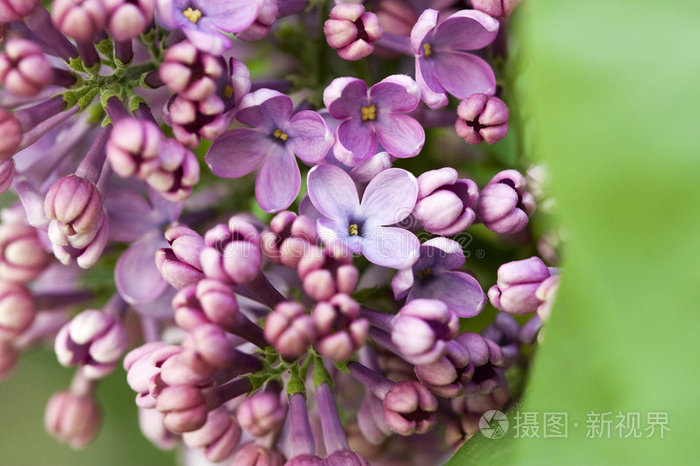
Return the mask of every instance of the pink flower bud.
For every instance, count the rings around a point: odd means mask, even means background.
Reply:
[[[524,314],[537,311],[538,307],[545,301],[536,296],[537,291],[541,284],[551,276],[551,271],[541,259],[535,256],[528,259],[506,263],[499,267],[497,284],[489,289],[488,294],[491,303],[499,310],[513,314]]]
[[[2,150],[0,147],[0,194],[3,194],[11,185],[14,178],[15,171],[15,167],[14,160],[11,159],[7,160],[1,160],[2,156],[1,154]]]
[[[519,4],[521,0],[472,0],[472,7],[476,10],[482,11],[493,17],[500,18],[509,16]]]
[[[470,356],[468,350],[462,345],[456,341],[452,340],[447,343],[447,350],[444,356],[437,361],[431,364],[419,365],[415,367],[415,372],[420,382],[426,386],[434,393],[439,396],[449,398],[455,397],[462,393],[463,389],[463,383],[471,378],[473,374],[474,366],[469,364],[470,360]]]
[[[170,102],[168,109],[172,124],[173,134],[178,141],[185,146],[193,149],[199,146],[201,137],[207,140],[213,140],[224,132],[230,123],[230,119],[225,116],[226,106],[222,98],[212,94],[204,99],[196,101],[188,99],[181,94]]]
[[[246,41],[254,41],[262,39],[268,34],[275,22],[278,16],[278,2],[275,0],[262,0],[262,7],[254,23],[236,36],[238,39]]]
[[[330,246],[325,248],[314,247],[308,249],[297,265],[297,270],[303,281],[304,291],[316,300],[327,300],[337,293],[352,294],[359,278],[359,273],[357,269],[352,263],[352,252],[342,247]]]
[[[338,4],[331,9],[330,18],[324,24],[324,32],[329,46],[338,50],[339,56],[346,60],[358,60],[371,54],[374,50],[373,42],[377,41],[381,36],[382,32],[377,15],[370,12],[365,12],[364,6],[360,4],[347,4]]]
[[[16,366],[19,356],[18,352],[11,342],[0,338],[0,382],[10,377]]]
[[[262,445],[257,444],[254,442],[250,442],[243,445],[237,450],[232,459],[231,464],[238,466],[282,466],[285,462],[284,458],[278,450],[274,449],[269,449]]]
[[[50,262],[50,257],[44,249],[37,230],[29,225],[18,223],[8,223],[0,225],[0,278],[18,282],[27,282],[35,279],[43,272]]]
[[[346,294],[337,294],[327,302],[319,302],[314,308],[312,313],[317,339],[315,346],[322,355],[335,361],[347,360],[357,350],[365,344],[370,323],[365,319],[360,317],[360,305]]]
[[[0,160],[6,160],[12,157],[17,151],[22,140],[23,132],[21,124],[12,113],[4,109],[0,108]]]
[[[268,316],[266,320],[264,329],[265,339],[276,348],[279,353],[286,359],[293,360],[302,355],[306,350],[315,340],[315,333],[313,319],[305,313],[303,307],[298,303],[289,301],[280,303]]]
[[[139,408],[139,426],[143,435],[148,439],[156,446],[160,449],[165,450],[170,450],[179,444],[179,437],[167,430],[163,424],[164,415],[155,409],[149,409]]]
[[[296,268],[302,257],[308,252],[316,240],[316,227],[310,218],[303,215],[298,216],[290,211],[283,211],[274,216],[270,222],[270,229],[263,232],[261,236],[261,244],[262,250],[266,257],[272,261],[290,268]]]
[[[135,176],[143,180],[156,170],[160,164],[159,155],[162,149],[162,144],[164,137],[158,126],[151,122],[134,118],[124,118],[115,123],[106,146],[107,157],[113,170],[120,176],[124,177]]]
[[[285,421],[287,414],[287,406],[280,401],[280,395],[278,390],[269,390],[271,391],[258,392],[245,399],[237,409],[237,417],[240,424],[247,432],[256,437],[263,437],[273,432],[277,432],[281,428]]]
[[[191,350],[196,352],[199,359],[210,366],[215,370],[225,370],[231,363],[233,354],[236,350],[230,334],[226,333],[221,327],[211,324],[203,324],[189,331],[183,342],[182,346],[187,350]]]
[[[391,335],[392,341],[405,359],[413,364],[431,364],[439,360],[447,350],[446,343],[456,335],[459,329],[458,317],[448,309],[447,305],[441,301],[432,299],[413,299],[401,308],[394,319]]]
[[[30,14],[37,6],[40,2],[40,0],[0,0],[0,23],[9,23],[15,21],[19,21]]]
[[[407,381],[394,384],[385,397],[383,404],[385,421],[392,431],[405,436],[424,433],[433,428],[436,422],[435,413],[438,407],[438,403],[436,399],[427,388],[417,382]]]
[[[35,318],[36,314],[34,301],[28,289],[20,284],[0,280],[0,339],[8,337],[14,337],[20,335],[29,328]]]
[[[54,0],[51,10],[52,19],[59,30],[66,35],[78,41],[84,42],[91,41],[96,35],[104,29],[107,18],[107,12],[103,0]]]
[[[137,393],[136,400],[137,406],[150,409],[155,407],[155,399],[150,392],[151,385],[160,374],[161,365],[167,358],[182,351],[180,347],[173,345],[168,345],[162,342],[151,342],[136,348],[128,353],[124,359],[123,366],[127,373],[127,384]]]
[[[153,19],[155,10],[155,0],[102,0],[107,11],[108,16],[107,27],[110,34],[116,41],[126,41],[137,37],[147,29]]]
[[[251,281],[259,275],[262,262],[262,254],[260,246],[260,237],[256,228],[248,222],[232,217],[227,225],[220,224],[209,230],[205,235],[205,247],[200,256],[203,271],[207,277],[236,285],[245,284]]]
[[[157,398],[156,409],[165,415],[163,422],[166,428],[175,433],[182,433],[195,431],[203,427],[206,422],[208,414],[208,410],[206,404],[206,400],[199,389],[186,385],[169,386],[163,390]]]
[[[419,194],[417,202],[413,212],[415,217],[428,232],[439,235],[450,236],[457,234],[465,230],[474,222],[476,215],[475,210],[479,197],[478,189],[475,183],[469,179],[459,179],[457,171],[450,167],[446,167],[441,169],[428,171],[418,177]]]
[[[81,395],[68,392],[60,392],[53,395],[47,405],[45,413],[45,424],[46,430],[60,441],[68,443],[74,448],[78,449],[87,446],[98,432],[101,420],[100,410],[92,395]]]
[[[457,111],[458,118],[455,124],[456,133],[469,144],[478,144],[485,140],[488,144],[493,144],[501,140],[508,133],[508,119],[509,115],[508,108],[504,102],[497,97],[484,94],[473,94],[459,104]]]
[[[216,462],[222,461],[230,455],[238,444],[241,437],[241,429],[236,421],[229,413],[226,408],[221,407],[210,412],[203,427],[197,430],[184,433],[183,440],[186,445],[192,448],[203,448],[207,461]]]
[[[20,39],[9,39],[5,45],[5,52],[0,55],[0,80],[3,86],[15,95],[29,97],[37,95],[44,87],[53,81],[53,68],[39,46],[31,41]]]
[[[164,139],[161,145],[159,156],[152,172],[144,178],[148,184],[158,191],[168,200],[172,202],[182,201],[190,195],[193,187],[198,183],[200,174],[198,160],[192,152],[176,141],[171,139]]]
[[[47,217],[52,220],[57,220],[60,230],[67,236],[87,233],[96,228],[104,215],[102,197],[93,183],[76,175],[69,175],[62,178],[53,184],[46,195],[44,206]]]
[[[156,254],[156,265],[164,279],[174,287],[178,289],[197,284],[204,276],[200,259],[201,252],[204,248],[204,239],[197,233],[183,224],[166,230],[165,237],[170,244],[172,248],[160,249]]]
[[[522,230],[527,226],[529,219],[535,209],[535,201],[533,196],[525,191],[526,185],[526,180],[517,170],[504,170],[495,175],[481,191],[479,203],[477,207],[477,219],[494,232],[504,234],[511,234]]]
[[[204,99],[215,93],[226,70],[226,65],[221,57],[207,53],[198,49],[190,42],[186,40],[169,47],[166,52],[164,60],[159,69],[159,76],[169,89],[174,93],[180,94],[185,98],[192,101],[196,101]]]

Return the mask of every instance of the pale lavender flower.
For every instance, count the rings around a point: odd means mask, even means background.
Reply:
[[[206,156],[207,163],[216,175],[227,178],[238,178],[251,172],[258,167],[255,191],[257,201],[266,212],[278,212],[288,207],[298,195],[301,184],[301,178],[295,155],[307,164],[315,164],[323,159],[333,143],[333,136],[319,113],[307,110],[293,114],[292,100],[283,94],[269,89],[261,89],[243,98],[236,114],[237,120],[253,128],[237,128],[224,133],[214,141]]]
[[[458,270],[465,264],[465,257],[461,247],[455,240],[439,237],[427,241],[420,246],[420,256],[417,262],[410,267],[399,270],[392,281],[392,286],[396,300],[405,299],[409,301],[418,298],[437,299],[444,302],[453,313],[462,318],[468,318],[479,314],[485,305],[486,297],[478,281],[473,276]]]
[[[337,159],[346,165],[353,166],[377,153],[378,141],[388,153],[397,158],[407,158],[416,156],[423,147],[425,140],[425,133],[419,122],[406,114],[416,109],[420,101],[421,90],[414,80],[405,75],[391,75],[368,89],[366,83],[360,79],[349,77],[336,78],[323,92],[323,101],[332,117],[342,121],[336,130],[336,142],[334,148],[334,153]]]
[[[422,99],[431,108],[445,107],[448,102],[448,93],[458,98],[463,99],[475,93],[494,94],[496,89],[495,75],[488,63],[476,55],[464,52],[466,50],[477,50],[489,45],[496,37],[499,27],[499,22],[483,12],[474,10],[463,10],[456,12],[440,23],[438,10],[427,9],[420,16],[411,33],[411,44],[415,57],[415,75],[422,92]]]
[[[410,214],[416,202],[418,187],[415,177],[405,170],[392,168],[382,171],[368,185],[360,202],[357,190],[350,176],[341,169],[331,165],[320,165],[313,168],[308,174],[308,188],[310,198],[317,210],[325,217],[317,221],[319,236],[323,242],[329,245],[340,243],[355,253],[364,255],[369,261],[382,266],[394,268],[407,268],[417,260],[420,246],[418,239],[413,233],[398,227],[392,227]]]

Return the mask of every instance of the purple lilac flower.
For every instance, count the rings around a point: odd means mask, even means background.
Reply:
[[[494,94],[496,89],[495,76],[489,64],[481,58],[463,51],[480,49],[490,44],[496,37],[499,27],[499,22],[483,12],[474,10],[462,10],[453,14],[443,21],[439,21],[440,14],[437,10],[427,9],[420,16],[411,33],[411,43],[415,57],[415,76],[422,92],[422,99],[431,108],[445,107],[448,102],[448,93],[458,98],[463,99],[475,93]]]
[[[411,266],[418,258],[420,245],[417,237],[412,233],[401,228],[390,226],[398,223],[409,215],[413,208],[417,199],[418,187],[416,179],[412,174],[404,170],[394,168],[385,170],[376,176],[368,185],[360,201],[356,188],[350,176],[341,169],[331,165],[318,165],[309,172],[307,184],[310,198],[317,210],[325,217],[316,221],[320,239],[328,245],[339,243],[347,247],[356,254],[363,254],[369,261],[382,266],[401,269]]]
[[[219,55],[223,54],[231,45],[231,41],[225,33],[239,33],[251,26],[256,19],[262,6],[262,2],[258,0],[158,0],[157,7],[160,23],[172,30],[181,29],[189,40],[202,50]]]
[[[207,153],[206,161],[216,175],[227,178],[237,178],[247,174],[259,167],[255,188],[256,198],[263,210],[270,212],[278,212],[288,207],[298,195],[301,184],[301,178],[295,155],[308,164],[318,163],[323,159],[333,143],[332,134],[320,115],[315,112],[306,110],[293,114],[292,100],[285,95],[269,89],[261,89],[244,97],[238,109],[237,119],[253,128],[237,128],[224,133],[216,139]]]
[[[458,270],[465,264],[465,257],[461,247],[455,240],[439,237],[427,241],[420,246],[420,256],[417,262],[410,267],[398,271],[392,282],[392,286],[396,300],[405,299],[409,301],[418,298],[437,299],[443,301],[451,311],[462,318],[468,318],[479,314],[485,305],[486,297],[478,281],[473,276]]]
[[[398,158],[407,158],[416,156],[423,147],[425,140],[425,133],[419,122],[406,114],[416,109],[420,101],[420,87],[407,75],[391,75],[368,89],[366,83],[360,79],[349,77],[336,78],[323,92],[323,101],[332,117],[342,121],[336,130],[336,142],[334,148],[334,154],[339,161],[349,166],[353,166],[377,153],[378,141],[388,153]]]

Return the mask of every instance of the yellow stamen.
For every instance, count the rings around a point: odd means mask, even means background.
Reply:
[[[283,141],[287,141],[288,137],[288,134],[285,133],[278,129],[276,129],[273,134],[274,137]]]
[[[354,236],[358,236],[359,234],[358,225],[356,224],[350,224],[348,229],[349,235]]]
[[[230,85],[228,85],[224,87],[223,93],[224,97],[228,99],[232,97],[234,93],[234,90],[232,86]]]
[[[362,121],[374,121],[376,118],[376,107],[375,105],[371,105],[367,107],[361,107],[361,115]]]
[[[187,9],[183,11],[183,15],[193,23],[196,24],[201,17],[202,17],[202,13],[200,10],[191,8],[192,7],[188,7]]]
[[[421,279],[431,274],[432,272],[430,268],[426,268],[416,274],[420,280]]]
[[[432,55],[432,45],[429,43],[424,43],[423,46],[424,53],[424,57],[428,58],[429,57]]]

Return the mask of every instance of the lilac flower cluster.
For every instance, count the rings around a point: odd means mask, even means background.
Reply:
[[[509,110],[496,77],[503,71],[485,58],[504,53],[508,17],[518,1],[472,1],[473,9],[441,2],[438,10],[399,0],[331,5],[303,0],[54,0],[48,9],[39,1],[0,0],[0,106],[0,192],[7,192],[0,227],[0,379],[11,375],[21,352],[48,340],[62,366],[76,368],[71,388],[52,397],[46,410],[45,428],[59,440],[81,449],[98,433],[101,414],[95,396],[101,380],[121,366],[132,389],[142,431],[158,448],[198,451],[210,462],[281,465],[434,464],[478,430],[478,418],[489,409],[505,409],[520,395],[512,391],[505,373],[529,362],[523,345],[533,345],[550,312],[560,273],[536,256],[491,267],[475,262],[468,241],[525,251],[534,234],[530,225],[536,202],[524,175],[504,165],[469,177],[451,166],[450,146],[495,144],[509,133]],[[107,272],[114,279],[91,288],[88,268]],[[413,74],[389,74],[380,57],[393,57],[394,71],[414,68]],[[486,309],[487,301],[500,313],[488,308],[486,328],[472,320]],[[496,278],[486,297],[481,284]]]

